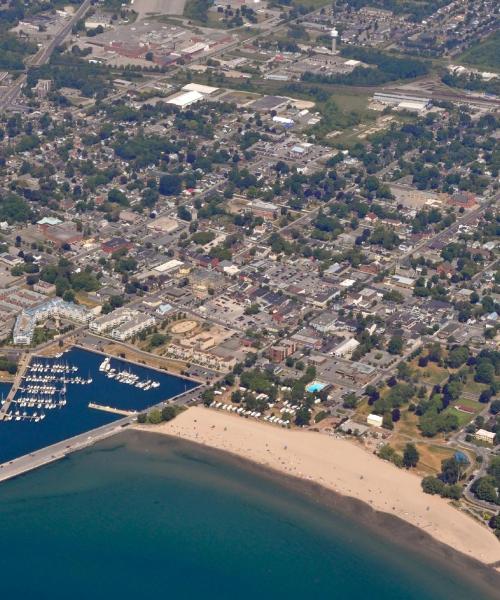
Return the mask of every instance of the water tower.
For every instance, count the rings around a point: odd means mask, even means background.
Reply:
[[[335,29],[336,28],[332,29],[330,33],[332,40],[332,44],[331,48],[332,54],[335,54],[337,50],[337,39],[339,34],[337,30]]]

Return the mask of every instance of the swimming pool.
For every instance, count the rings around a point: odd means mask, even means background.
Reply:
[[[305,388],[308,393],[316,393],[322,390],[326,385],[327,384],[318,381],[314,381],[309,384]]]

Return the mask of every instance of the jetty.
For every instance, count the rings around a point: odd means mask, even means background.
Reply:
[[[137,415],[137,411],[133,410],[129,410],[121,409],[113,407],[90,402],[88,405],[89,408],[99,410],[105,412],[116,414],[124,416],[132,416]]]
[[[31,353],[27,353],[22,355],[19,361],[17,371],[14,380],[7,396],[4,403],[0,408],[0,421],[4,420],[9,410],[11,404],[19,388],[31,361],[32,355]]]

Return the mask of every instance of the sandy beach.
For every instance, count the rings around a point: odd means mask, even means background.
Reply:
[[[437,540],[464,554],[485,564],[500,562],[500,543],[490,531],[471,517],[455,508],[447,500],[425,494],[421,490],[419,477],[378,458],[352,442],[313,432],[289,430],[201,407],[193,407],[179,415],[175,420],[155,426],[136,426],[142,430],[174,436],[234,454],[240,457],[293,476],[302,478],[344,495],[358,499],[368,504],[374,509],[398,517],[423,530]]]

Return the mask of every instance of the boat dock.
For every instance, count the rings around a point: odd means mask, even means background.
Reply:
[[[137,415],[137,411],[131,411],[112,407],[90,402],[88,405],[89,408],[124,416],[132,416]]]
[[[27,353],[22,355],[20,359],[15,377],[10,390],[4,403],[0,408],[0,421],[5,419],[6,416],[9,411],[10,406],[19,388],[31,361],[32,355],[31,353]]]

